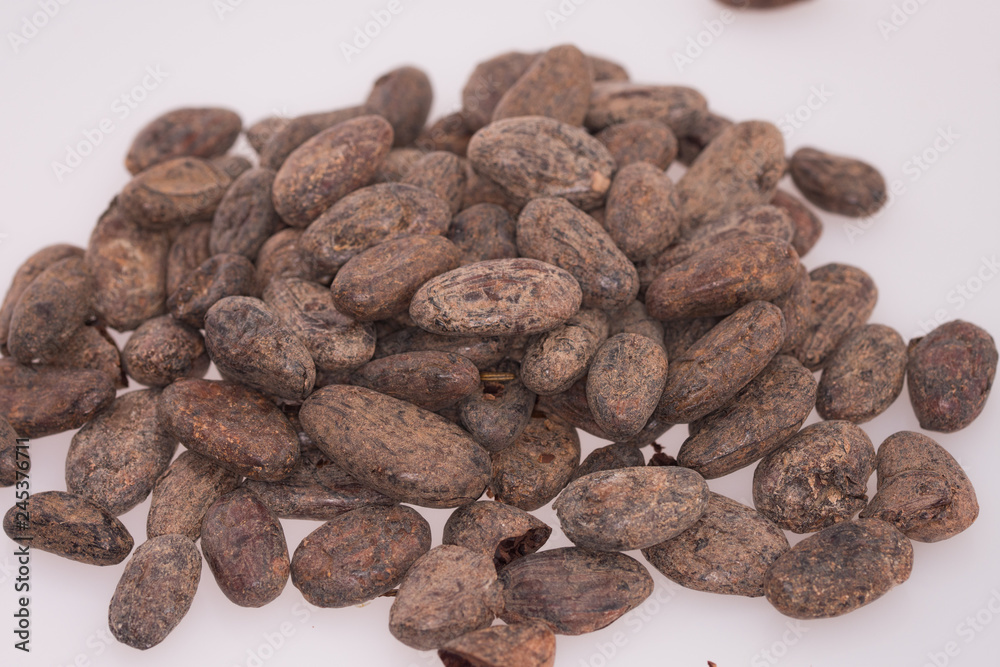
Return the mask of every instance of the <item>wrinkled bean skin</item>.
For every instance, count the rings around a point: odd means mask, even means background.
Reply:
[[[566,270],[577,280],[582,291],[582,306],[612,312],[624,309],[637,297],[639,286],[638,276],[634,266],[600,225],[592,218],[561,198],[533,199],[523,210],[517,221],[517,247],[522,256],[542,261]]]
[[[498,102],[492,116],[494,122],[508,118],[527,116],[545,116],[576,127],[582,125],[590,102],[593,74],[587,57],[573,45],[560,45],[549,50],[537,58],[524,74],[505,92]]]
[[[695,114],[687,124],[683,132],[677,135],[678,143],[678,161],[686,166],[690,166],[710,142],[725,130],[733,125],[733,121],[707,110]]]
[[[442,542],[467,548],[492,558],[498,572],[515,559],[537,552],[550,537],[552,529],[529,513],[513,506],[493,501],[480,501],[458,507],[449,517],[444,527]]]
[[[355,369],[370,360],[374,353],[376,341],[373,327],[368,323],[356,321],[336,307],[334,295],[326,288],[319,284],[295,278],[273,279],[263,294],[263,300],[282,323],[308,350],[318,372],[337,372]]]
[[[494,372],[511,373],[516,377],[512,380],[483,382],[457,406],[460,423],[484,449],[490,452],[496,452],[511,446],[530,422],[537,397],[532,391],[526,388],[520,378],[520,370],[516,362],[508,360],[495,367]]]
[[[573,384],[567,391],[557,394],[539,397],[537,410],[604,440],[611,440],[610,436],[603,431],[594,419],[589,407],[586,392],[586,377]],[[672,426],[671,424],[660,420],[654,412],[642,431],[625,443],[638,447],[643,447],[652,443]]]
[[[223,156],[235,142],[242,128],[242,120],[235,112],[222,108],[179,108],[159,116],[144,127],[135,137],[125,159],[125,165],[129,172],[134,175],[154,165],[177,157],[190,156],[208,159]]]
[[[516,234],[516,221],[500,206],[485,203],[474,205],[463,210],[454,217],[447,233],[447,238],[458,247],[462,254],[461,266],[487,260],[513,258],[518,256],[515,238]]]
[[[851,331],[865,324],[873,311],[878,298],[878,291],[871,277],[865,272],[853,266],[833,263],[819,267],[810,272],[810,288],[813,316],[802,343],[792,352],[806,367],[813,371],[821,369],[829,356]]]
[[[194,541],[200,537],[202,522],[207,511],[219,498],[236,489],[242,476],[228,470],[211,459],[191,450],[185,450],[169,466],[153,487],[149,512],[147,517],[146,530],[148,539],[168,534],[182,534]]]
[[[278,170],[271,189],[274,208],[284,222],[290,226],[302,228],[306,227],[337,201],[349,193],[372,182],[379,165],[388,153],[393,141],[392,125],[379,116],[361,116],[340,123],[318,133],[290,153],[279,168],[271,164],[264,165]]]
[[[22,363],[29,363],[36,359],[56,356],[61,348],[65,347],[94,314],[92,300],[95,284],[84,259],[78,256],[71,256],[54,263],[33,280],[23,292],[12,311],[6,345],[9,354]]]
[[[648,119],[639,119],[609,126],[595,135],[608,149],[620,170],[629,165],[645,161],[664,171],[678,155],[678,141],[670,128],[660,121]]]
[[[649,258],[661,252],[675,240],[680,230],[680,217],[679,206],[673,183],[660,168],[644,161],[618,169],[608,194],[606,226],[610,236],[632,262],[637,262]]]
[[[222,592],[234,603],[243,607],[261,607],[274,600],[283,590],[290,573],[289,556],[285,537],[278,519],[250,490],[240,488],[216,501],[208,510],[203,520],[201,532],[201,546],[206,560]]]
[[[98,370],[108,376],[116,389],[126,388],[129,382],[122,369],[122,359],[121,354],[113,339],[103,327],[97,324],[80,327],[67,343],[52,356],[40,358],[42,365],[61,368]]]
[[[388,154],[377,172],[375,179],[375,183],[400,183],[405,177],[425,155],[421,150],[414,148],[394,148]]]
[[[804,429],[762,459],[754,473],[753,488],[754,505],[759,511],[784,529],[797,533],[813,532],[838,522],[849,520],[868,504],[866,489],[868,480],[875,469],[875,453],[872,443],[864,431],[847,420],[815,423]]]
[[[351,384],[368,388],[412,403],[422,408],[435,412],[456,403],[478,389],[480,382],[479,371],[471,361],[457,354],[432,351],[418,351],[389,356],[369,362],[355,371],[351,377]]]
[[[365,105],[371,112],[383,116],[392,126],[394,139],[393,145],[398,147],[411,145],[419,134],[427,120],[433,100],[433,92],[429,78],[422,70],[412,67],[401,67],[385,74],[376,80]]]
[[[226,297],[251,295],[254,291],[255,270],[252,263],[244,256],[235,254],[224,254],[210,257],[187,275],[170,295],[167,301],[167,307],[174,318],[196,329],[204,328],[206,314],[213,305]]]
[[[2,307],[0,307],[0,350],[5,356],[9,356],[7,345],[11,317],[14,309],[23,293],[34,280],[51,266],[69,257],[84,257],[84,250],[76,246],[65,244],[46,246],[28,258],[18,268],[4,297]]]
[[[949,433],[965,428],[981,413],[987,399],[995,377],[998,360],[997,347],[991,335],[976,325],[958,319],[941,325],[925,336],[910,341],[908,351],[907,378],[910,400],[921,427],[928,430]]]
[[[800,619],[830,618],[842,615],[874,601],[909,578],[913,560],[913,549],[908,539],[890,524],[872,518],[835,524],[801,541],[774,562],[765,576],[764,591],[769,602],[783,615]]]
[[[659,320],[725,315],[753,301],[765,301],[779,297],[790,289],[798,275],[799,257],[790,244],[775,237],[765,236],[739,236],[716,243],[659,275],[646,292],[646,306],[651,316]]]
[[[490,488],[496,500],[529,511],[538,509],[557,496],[567,484],[571,475],[580,462],[580,440],[575,428],[562,422],[542,417],[533,417],[514,443],[492,455],[493,466]]]
[[[590,210],[601,205],[610,186],[615,163],[605,146],[582,129],[546,117],[528,116],[497,121],[477,132],[469,142],[468,157],[475,171],[497,183],[513,201],[522,205],[533,199],[541,197],[561,197],[583,210]]]
[[[794,357],[779,355],[725,406],[689,424],[689,436],[683,443],[677,456],[678,464],[696,471],[707,479],[718,478],[745,467],[764,457],[800,430],[815,404],[816,380]]]
[[[211,220],[233,178],[220,167],[211,162],[193,157],[179,157],[160,163],[136,175],[123,189],[119,197],[119,201],[123,214],[142,228],[152,230],[163,230],[201,221]]]
[[[683,262],[692,256],[718,244],[738,237],[755,236],[772,236],[790,242],[794,239],[794,224],[788,214],[777,207],[769,205],[757,205],[738,209],[689,231],[675,243],[647,262],[653,278]]]
[[[448,204],[452,216],[456,215],[461,209],[464,198],[467,180],[467,174],[465,162],[451,152],[435,151],[422,156],[407,172],[401,182],[405,184],[428,190]]]
[[[811,286],[811,279],[805,265],[799,264],[797,276],[790,289],[782,295],[771,301],[781,309],[786,323],[786,337],[781,350],[781,354],[794,354],[795,350],[802,345],[809,332],[813,322],[813,312]]]
[[[418,327],[407,327],[388,335],[379,337],[376,342],[375,358],[414,351],[431,350],[459,354],[468,358],[481,370],[492,367],[505,357],[510,347],[509,337],[485,336],[444,336],[428,332]]]
[[[172,295],[188,275],[212,257],[209,246],[209,240],[211,229],[211,222],[195,222],[179,229],[176,233],[167,258],[167,295]]]
[[[863,518],[875,518],[892,524],[909,538],[923,542],[935,542],[950,538],[970,527],[980,513],[975,491],[970,480],[962,468],[946,450],[927,436],[918,433],[904,431],[889,436],[879,448],[876,458],[878,490],[867,507],[859,514]]]
[[[19,468],[17,455],[18,435],[4,418],[0,416],[0,487],[12,486],[17,482]]]
[[[827,420],[847,420],[859,424],[869,421],[889,408],[902,391],[907,363],[906,345],[897,331],[884,325],[868,324],[848,335],[828,358],[818,387],[816,407],[821,417]]]
[[[777,307],[765,302],[755,301],[726,318],[690,347],[678,358],[673,359],[669,366],[667,382],[656,412],[657,418],[668,423],[689,423],[722,407],[767,366],[778,351],[785,337],[784,318]]]
[[[737,209],[769,202],[776,192],[778,182],[785,172],[786,164],[783,138],[780,130],[772,124],[760,121],[746,121],[727,128],[706,146],[677,184],[677,195],[680,205],[684,230],[692,229]]]
[[[177,446],[176,442],[160,428],[157,414],[158,390],[141,390],[123,395],[74,435],[66,459],[66,487],[70,492],[90,499],[117,517],[141,503],[149,495],[156,481],[169,465]]]
[[[0,416],[6,419],[20,436],[34,439],[81,427],[112,402],[115,396],[115,388],[107,373],[92,369],[58,368],[34,365],[28,366],[17,364],[12,358],[0,359]]]
[[[160,396],[158,409],[161,426],[173,437],[190,449],[210,458],[229,470],[253,479],[274,480],[283,478],[291,472],[299,458],[299,439],[294,429],[278,408],[262,394],[238,384],[194,379],[178,380],[164,389]]]
[[[424,129],[414,142],[415,147],[421,150],[434,152],[439,151],[446,151],[465,158],[469,141],[473,133],[468,130],[464,113],[458,111],[442,117]]]
[[[626,441],[641,432],[659,403],[667,379],[668,361],[662,346],[644,335],[624,333],[612,337],[603,343],[592,360],[587,378],[587,397],[592,415],[603,431],[616,441]]]
[[[508,52],[477,64],[465,85],[462,94],[462,112],[468,130],[473,133],[490,123],[497,104],[503,96],[521,77],[536,59],[537,55],[517,52]]]
[[[422,234],[445,235],[452,216],[447,203],[429,191],[410,185],[398,183],[380,183],[352,192],[332,206],[310,225],[302,237],[301,244],[310,262],[319,269],[334,273],[353,257],[382,242],[394,239],[403,234]]]
[[[464,667],[468,665],[487,667],[554,667],[556,642],[554,633],[543,624],[533,623],[494,626],[470,633],[451,641],[438,650],[438,655],[445,667]]]
[[[163,641],[188,612],[199,583],[201,574],[201,555],[192,541],[182,535],[164,535],[152,539],[137,548],[124,571],[110,603],[108,618],[111,632],[119,642],[141,650],[149,649]]]
[[[296,549],[291,566],[292,582],[310,604],[325,608],[339,608],[361,604],[394,589],[403,579],[411,565],[431,548],[431,532],[429,524],[413,509],[404,506],[360,507],[326,523],[308,535]]]
[[[166,315],[147,320],[131,335],[122,352],[122,366],[128,375],[141,384],[152,387],[164,387],[181,378],[202,378],[207,371],[210,362],[201,332]]]
[[[33,549],[50,553],[81,563],[102,566],[116,565],[126,559],[134,544],[133,539],[124,525],[99,505],[84,497],[60,491],[47,491],[33,494],[25,500],[27,511],[16,505],[8,510],[3,519],[3,528],[8,537]]]
[[[680,467],[659,467],[640,466],[591,473],[570,483],[553,504],[565,535],[579,547],[593,551],[623,551],[647,548],[673,538],[693,525],[705,511],[709,500],[708,485],[696,472]]]
[[[216,211],[211,224],[209,247],[211,255],[227,253],[241,254],[253,262],[267,239],[283,227],[282,220],[274,209],[272,201],[272,186],[277,173],[271,169],[255,168],[244,173],[230,186]]]
[[[334,110],[303,115],[286,121],[271,134],[260,152],[260,167],[278,171],[290,155],[298,148],[317,135],[342,123],[372,113],[363,105]]]
[[[500,616],[507,624],[537,621],[547,624],[556,634],[577,635],[595,631],[607,626],[642,603],[652,592],[653,580],[644,567],[637,561],[621,553],[590,552],[577,548],[560,548],[529,555],[505,567],[500,574],[504,606]]]
[[[615,443],[595,449],[584,459],[571,476],[570,483],[586,475],[600,471],[615,470],[631,467],[645,466],[645,460],[640,448],[629,444],[621,443]]]
[[[454,545],[442,545],[431,550],[415,562],[400,585],[398,593],[390,610],[389,627],[391,633],[404,644],[419,650],[431,650],[470,632],[489,627],[503,603],[501,591],[492,560],[481,554]]]
[[[313,393],[302,406],[300,417],[304,430],[324,453],[360,482],[400,501],[428,507],[456,507],[476,499],[482,494],[490,475],[489,455],[467,433],[442,417],[413,405],[362,387],[329,385]]]
[[[301,519],[327,521],[361,507],[396,505],[397,501],[363,485],[349,475],[313,446],[304,447],[297,465],[289,475],[281,480],[269,481],[245,480],[243,485],[254,493],[279,518]]]
[[[530,390],[539,395],[550,395],[567,391],[574,383],[585,375],[601,345],[609,334],[609,318],[602,310],[582,309],[565,323],[548,332],[536,336],[528,344],[521,363],[521,380]]]
[[[101,217],[91,235],[86,253],[86,260],[95,283],[94,306],[101,322],[119,331],[131,331],[150,318],[166,312],[166,263],[171,244],[167,233],[143,229],[126,217],[117,202],[113,202]]]
[[[751,508],[712,492],[702,517],[689,528],[675,537],[643,550],[643,556],[657,569],[672,581],[691,589],[715,593],[753,597],[763,596],[765,574],[772,563],[790,548],[786,537],[779,527]]]
[[[414,295],[421,286],[433,277],[458,268],[461,258],[459,248],[442,236],[423,234],[412,234],[385,241],[354,256],[338,272],[331,286],[334,301],[340,311],[360,321],[370,321],[386,319],[406,312]]]
[[[246,128],[245,133],[248,142],[256,153],[261,157],[265,147],[270,139],[277,133],[288,126],[291,120],[277,115],[265,117]]]
[[[792,219],[795,231],[792,243],[800,257],[804,257],[812,248],[822,235],[823,227],[822,221],[802,202],[794,196],[778,188],[770,203],[773,206],[783,209]]]
[[[834,155],[811,148],[799,148],[789,161],[789,172],[798,190],[812,203],[822,209],[845,216],[856,217],[870,216],[879,211],[888,199],[886,181],[875,168],[858,160]]]
[[[264,302],[250,297],[232,296],[220,300],[209,310],[205,318],[205,341],[209,355],[222,375],[289,402],[301,402],[311,393],[315,380],[315,365],[307,348],[282,322]]]
[[[293,228],[287,228],[278,232],[266,241],[259,252],[256,263],[255,294],[263,294],[272,280],[283,278],[297,278],[317,283],[330,284],[331,274],[314,267],[307,261],[300,242],[304,230]]]
[[[435,277],[423,285],[414,296],[410,305],[410,315],[418,326],[433,333],[448,335],[510,336],[545,332],[563,323],[579,311],[582,299],[582,291],[576,279],[565,270],[534,259],[518,258],[487,261],[465,266]]]
[[[594,84],[590,104],[585,121],[586,127],[591,130],[601,130],[612,125],[638,120],[656,120],[665,124],[678,136],[682,135],[690,125],[699,115],[707,110],[706,99],[694,89],[678,86],[662,86],[638,84],[625,81],[607,81]]]

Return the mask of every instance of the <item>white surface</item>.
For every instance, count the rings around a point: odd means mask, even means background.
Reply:
[[[714,109],[733,118],[778,120],[807,101],[814,86],[832,94],[790,138],[789,152],[806,143],[867,159],[907,189],[879,219],[851,242],[843,220],[826,214],[826,233],[805,262],[810,269],[833,260],[856,264],[873,274],[881,293],[872,321],[890,324],[909,339],[932,317],[968,319],[1000,335],[1000,282],[993,264],[1000,249],[997,148],[1000,129],[1000,47],[995,39],[1000,6],[984,2],[895,0],[916,13],[886,39],[877,25],[893,13],[892,0],[811,0],[791,9],[738,14],[694,61],[679,72],[673,56],[726,9],[712,0],[658,1],[562,0],[573,13],[552,28],[545,12],[559,12],[560,0],[491,2],[399,0],[402,12],[349,64],[338,46],[389,2],[276,2],[227,0],[233,10],[219,15],[224,0],[142,3],[113,0],[68,3],[15,53],[8,35],[40,10],[36,1],[6,0],[0,5],[2,116],[0,284],[5,286],[21,261],[43,245],[63,241],[84,245],[100,211],[128,178],[122,162],[132,135],[155,115],[177,106],[222,104],[240,111],[247,125],[274,112],[292,115],[358,103],[380,72],[410,62],[427,69],[436,88],[433,118],[457,108],[461,86],[476,62],[508,49],[535,50],[567,41],[619,61],[640,81],[686,83],[702,89]],[[934,436],[964,464],[979,493],[981,517],[968,532],[939,545],[915,544],[915,567],[910,581],[870,606],[842,618],[798,624],[779,615],[762,599],[730,598],[680,589],[656,573],[657,593],[638,612],[594,635],[558,638],[557,665],[704,666],[709,659],[723,667],[773,665],[988,666],[1000,662],[1000,539],[997,532],[1000,407],[995,396],[980,419],[962,433]],[[279,599],[263,609],[240,609],[224,599],[207,568],[188,616],[162,644],[144,653],[113,643],[106,629],[107,605],[123,566],[96,569],[35,551],[31,561],[32,654],[12,650],[13,544],[0,537],[0,665],[128,665],[434,665],[437,659],[399,645],[387,631],[388,598],[341,611],[310,608],[290,583]],[[62,467],[69,434],[32,442],[32,491],[64,488]],[[106,118],[114,128],[71,174],[58,181],[51,166]],[[864,427],[877,444],[894,431],[918,428],[905,394],[888,412]],[[910,162],[948,128],[959,138],[924,172]],[[126,116],[119,98],[143,82],[148,67],[167,74]],[[712,489],[749,503],[750,470],[710,482]],[[147,502],[122,518],[139,543],[143,540]],[[285,522],[290,549],[319,523]],[[447,512],[426,510],[437,542]],[[674,454],[686,430],[679,426],[662,440]],[[954,290],[967,283],[976,293],[966,300]],[[12,504],[13,490],[0,489],[3,507]]]

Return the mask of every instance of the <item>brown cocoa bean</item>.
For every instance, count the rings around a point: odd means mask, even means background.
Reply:
[[[59,491],[46,491],[34,494],[6,512],[3,521],[4,531],[9,538],[32,549],[43,551],[86,564],[104,566],[119,564],[127,557],[134,544],[132,536],[121,522],[97,504],[84,497]]]
[[[848,335],[828,358],[818,386],[816,406],[821,417],[826,420],[845,420],[860,424],[871,420],[889,408],[902,391],[907,363],[906,345],[897,331],[884,325],[868,324],[857,329]]]
[[[456,507],[477,499],[482,493],[490,476],[489,455],[464,431],[442,417],[411,404],[361,387],[330,385],[316,391],[303,404],[300,417],[304,430],[323,452],[358,481],[402,502],[429,507]]]
[[[161,392],[158,408],[160,423],[167,433],[187,447],[213,460],[229,470],[254,479],[271,480],[284,478],[292,471],[299,457],[299,440],[295,431],[278,408],[262,394],[237,384],[194,379],[177,380]]]
[[[159,390],[143,390],[124,394],[73,436],[65,461],[65,478],[67,491],[92,500],[115,516],[120,516],[146,499],[160,475],[166,470],[177,448],[177,443],[159,425],[157,410]]]
[[[868,504],[866,489],[868,480],[875,469],[875,452],[870,440],[863,430],[848,421],[819,422],[805,428],[762,459],[754,473],[753,488],[754,503],[757,510],[785,529],[797,533],[813,532],[835,523],[849,520]]]
[[[675,537],[643,550],[643,556],[658,570],[672,581],[691,589],[715,593],[751,597],[763,597],[765,574],[773,562],[789,549],[789,543],[781,529],[765,517],[751,508],[718,494],[711,493],[704,514],[689,528]]]
[[[710,493],[704,479],[694,471],[679,467],[656,467],[642,466],[595,472],[577,479],[569,484],[553,505],[564,533],[576,546],[593,551],[623,551],[647,548],[675,537],[693,525],[706,510]]]
[[[725,406],[689,424],[689,436],[683,443],[677,456],[678,464],[696,471],[707,479],[718,478],[745,467],[764,457],[800,430],[815,404],[816,382],[811,372],[804,368],[794,357],[779,355]]]
[[[801,541],[775,561],[765,574],[764,591],[769,602],[783,615],[801,619],[828,618],[842,615],[874,601],[908,578],[912,569],[913,551],[909,540],[890,524],[872,518],[835,524]]]
[[[996,372],[998,357],[996,345],[991,335],[976,325],[958,319],[941,325],[925,336],[911,340],[908,347],[907,380],[911,404],[922,428],[942,432],[953,432],[968,426],[981,413],[989,394]]]
[[[201,545],[204,556],[222,592],[234,603],[243,607],[261,607],[274,600],[283,590],[290,573],[289,556],[284,533],[276,516],[250,491],[240,487],[217,500],[206,513],[201,527]]]
[[[324,608],[339,608],[362,604],[396,588],[415,561],[429,551],[431,543],[430,525],[413,509],[399,505],[388,507],[360,507],[324,524],[308,535],[296,549],[291,566],[292,582],[310,604]]]

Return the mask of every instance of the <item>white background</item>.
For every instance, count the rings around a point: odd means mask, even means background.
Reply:
[[[1000,49],[996,37],[1000,6],[971,0],[896,0],[913,14],[897,14],[898,31],[880,31],[879,21],[891,21],[892,0],[810,0],[793,8],[768,12],[739,12],[718,36],[702,33],[703,51],[682,69],[674,61],[726,7],[711,0],[632,1],[588,0],[554,25],[545,12],[559,12],[559,0],[490,2],[401,0],[402,11],[349,63],[339,48],[387,2],[272,2],[244,0],[222,15],[213,0],[69,2],[17,50],[9,41],[39,9],[37,2],[5,0],[0,7],[0,90],[1,284],[6,285],[21,261],[43,245],[64,241],[84,245],[100,211],[128,179],[122,162],[132,135],[151,119],[176,106],[226,105],[240,112],[247,125],[272,112],[294,115],[358,103],[380,73],[407,62],[427,69],[436,90],[433,118],[457,109],[460,88],[476,62],[509,49],[536,50],[567,41],[624,63],[637,81],[685,83],[701,89],[715,110],[732,118],[778,120],[806,102],[814,86],[832,94],[789,138],[789,152],[806,143],[867,159],[906,191],[861,234],[850,237],[846,220],[826,215],[826,234],[805,261],[809,269],[833,260],[856,264],[873,274],[881,293],[872,321],[890,324],[909,339],[934,317],[967,319],[1000,334],[1000,281],[989,264],[1000,252],[1000,168],[995,160],[1000,143]],[[838,619],[795,624],[776,613],[763,599],[730,598],[680,589],[655,572],[658,593],[637,613],[596,634],[558,638],[557,665],[704,666],[709,659],[723,667],[770,665],[988,666],[1000,661],[1000,601],[1000,538],[998,534],[1000,397],[994,397],[981,418],[963,432],[936,437],[964,464],[978,491],[982,515],[969,531],[943,544],[915,544],[915,567],[910,581],[870,606]],[[13,544],[0,537],[0,665],[98,665],[433,665],[437,659],[398,644],[387,631],[388,598],[358,608],[323,610],[307,606],[293,586],[264,609],[240,609],[223,598],[207,568],[189,615],[162,644],[144,653],[112,643],[107,632],[107,604],[124,565],[98,569],[34,551],[31,563],[32,654],[13,651]],[[63,464],[69,434],[32,442],[32,490],[64,489]],[[52,166],[106,118],[115,129],[61,181]],[[865,426],[876,445],[894,431],[918,428],[905,395],[885,414]],[[148,67],[167,74],[125,118],[115,102],[141,84]],[[751,471],[710,482],[712,489],[749,503]],[[147,502],[122,518],[139,543],[143,540]],[[318,523],[284,521],[291,550]],[[944,153],[932,148],[940,131],[958,136]],[[674,454],[686,430],[680,426],[662,440]],[[447,512],[427,511],[437,542]],[[911,160],[926,150],[933,163],[923,170]],[[3,506],[12,504],[13,490],[0,489]],[[955,291],[959,284],[977,291],[967,299]],[[546,508],[540,515],[552,524],[556,517]]]

